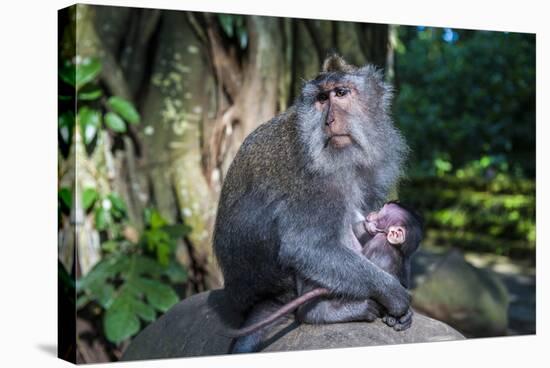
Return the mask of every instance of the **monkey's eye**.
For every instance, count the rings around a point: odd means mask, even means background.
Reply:
[[[319,102],[323,103],[328,100],[329,97],[328,93],[324,92],[318,94],[317,99]]]
[[[348,94],[349,90],[345,88],[336,88],[335,91],[335,95],[338,97],[342,97]]]

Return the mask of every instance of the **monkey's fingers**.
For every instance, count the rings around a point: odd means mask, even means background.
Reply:
[[[403,331],[409,328],[412,324],[413,317],[414,311],[410,308],[404,316],[400,317],[396,324],[393,326],[394,330],[399,331]]]
[[[394,326],[393,327],[395,331],[403,331],[409,328],[412,324],[412,319],[407,322],[408,323],[402,324],[399,323]]]
[[[392,316],[387,314],[382,317],[382,321],[387,325],[397,331],[402,331],[408,329],[412,325],[413,309],[409,308],[406,313],[406,314],[399,318],[396,318]]]
[[[386,316],[382,317],[382,321],[390,327],[393,327],[397,322],[396,318],[389,315],[384,315]]]

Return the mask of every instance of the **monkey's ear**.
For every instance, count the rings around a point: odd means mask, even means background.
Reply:
[[[336,54],[332,54],[325,59],[323,63],[322,71],[323,73],[332,72],[351,72],[357,68],[347,63],[340,55]]]
[[[387,238],[388,242],[393,245],[399,245],[404,243],[406,238],[406,229],[402,226],[390,226],[388,229]]]

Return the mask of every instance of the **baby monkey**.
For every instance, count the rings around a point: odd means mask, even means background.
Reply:
[[[352,228],[356,238],[354,244],[350,245],[360,256],[364,256],[383,270],[397,278],[404,287],[408,288],[410,283],[410,262],[412,254],[418,249],[422,236],[423,220],[417,213],[396,201],[387,202],[378,212],[371,212],[364,221],[359,222]],[[306,280],[297,280],[297,292],[300,296],[282,306],[266,318],[232,332],[230,336],[237,337],[254,334],[263,335],[262,329],[280,318],[297,309],[296,315],[297,321],[313,324],[317,324],[359,321],[373,321],[377,318],[381,318],[389,326],[399,331],[409,328],[412,322],[412,310],[398,320],[386,314],[382,306],[372,299],[362,300],[349,300],[325,298],[320,299],[321,296],[330,297],[331,293],[329,289],[317,287]],[[262,339],[256,335],[255,339]]]

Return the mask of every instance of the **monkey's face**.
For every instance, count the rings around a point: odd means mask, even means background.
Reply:
[[[372,234],[381,233],[385,233],[388,242],[393,245],[401,245],[406,241],[407,235],[407,226],[409,214],[405,209],[394,203],[388,203],[383,206],[381,210],[377,212],[371,212],[367,217],[367,229]]]
[[[323,129],[326,136],[326,146],[330,146],[336,150],[345,148],[349,146],[353,143],[352,134],[349,122],[350,118],[349,113],[356,102],[357,91],[354,86],[350,84],[334,83],[327,83],[319,87],[320,91],[317,95],[314,105],[316,110],[322,113],[324,120],[324,124]]]
[[[399,246],[404,245],[407,247],[406,252],[412,252],[417,248],[422,238],[422,234],[421,225],[412,213],[395,202],[388,202],[377,212],[373,212],[369,213],[366,219],[367,223],[366,225],[367,231],[373,235],[380,233],[385,233],[387,241],[394,246]]]
[[[373,168],[400,153],[404,144],[402,138],[394,127],[388,113],[391,96],[390,87],[383,82],[382,75],[374,67],[368,66],[346,72],[339,71],[322,73],[315,79],[305,84],[297,106],[299,132],[302,145],[306,148],[316,170],[324,172],[335,172],[342,168],[356,166]],[[396,144],[394,151],[390,151],[391,144]],[[395,162],[401,162],[401,158],[395,158]]]

